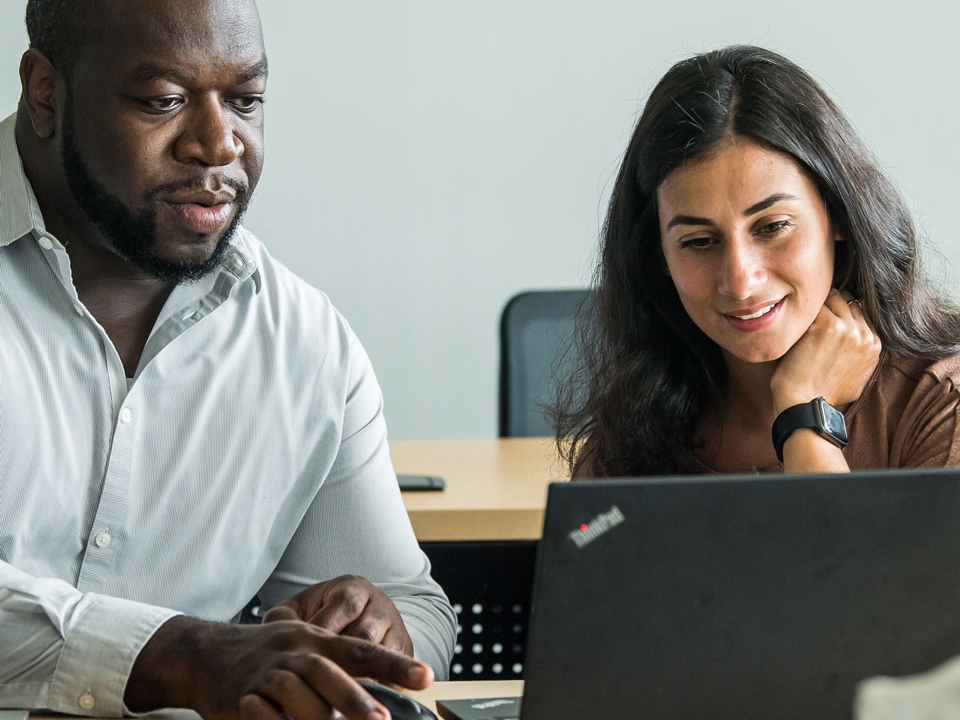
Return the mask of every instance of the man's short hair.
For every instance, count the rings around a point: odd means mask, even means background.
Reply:
[[[30,47],[42,53],[65,77],[69,77],[76,57],[85,40],[87,22],[94,3],[87,0],[28,0],[26,8],[25,18]]]

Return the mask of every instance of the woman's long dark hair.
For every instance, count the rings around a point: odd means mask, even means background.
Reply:
[[[656,192],[664,178],[682,163],[698,159],[735,135],[792,157],[814,179],[833,226],[845,241],[837,243],[833,286],[859,297],[887,352],[940,358],[960,352],[960,314],[928,287],[919,270],[916,233],[905,203],[836,105],[804,70],[780,55],[758,47],[734,46],[691,57],[674,65],[653,90],[632,137],[614,187],[604,228],[593,296],[580,319],[582,368],[562,387],[555,412],[558,443],[572,470],[585,466],[592,475],[617,476],[703,470],[695,457],[694,437],[702,414],[720,399],[726,383],[726,369],[718,347],[691,320],[682,307],[662,256]]]

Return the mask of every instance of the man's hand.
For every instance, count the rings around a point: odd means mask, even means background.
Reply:
[[[770,381],[777,414],[792,405],[808,402],[822,395],[833,406],[839,406],[855,401],[861,394],[876,367],[881,350],[881,342],[859,305],[849,293],[841,293],[834,289],[830,292],[824,305],[808,330],[782,358]]]
[[[346,575],[310,587],[269,610],[264,617],[264,623],[291,620],[299,620],[335,633],[363,639],[412,656],[413,652],[412,642],[399,613],[390,598],[363,577]]]
[[[424,664],[375,643],[348,637],[300,621],[275,621],[259,626],[222,625],[179,616],[164,623],[142,650],[133,667],[125,693],[126,706],[136,712],[166,707],[192,708],[207,720],[284,720],[284,715],[297,720],[325,720],[343,716],[351,720],[386,720],[389,713],[357,684],[353,677],[371,677],[383,682],[413,689],[424,689],[433,679],[432,670]]]

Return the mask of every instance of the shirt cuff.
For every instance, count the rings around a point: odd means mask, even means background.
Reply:
[[[103,595],[94,595],[93,600],[65,639],[50,692],[49,710],[71,714],[104,717],[120,717],[128,713],[123,702],[125,688],[134,663],[141,649],[161,625],[171,618],[181,614],[175,611]]]
[[[454,616],[448,614],[420,599],[402,598],[392,598],[401,615],[414,647],[414,657],[428,665],[433,669],[436,681],[444,681],[449,679],[449,670],[456,634],[456,622]]]

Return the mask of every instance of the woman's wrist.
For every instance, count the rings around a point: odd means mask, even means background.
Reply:
[[[809,403],[821,395],[812,389],[805,390],[791,389],[791,390],[773,394],[775,417],[789,408],[798,405]]]
[[[790,434],[783,446],[783,464],[784,472],[790,473],[813,472],[849,472],[849,467],[841,449],[813,430],[808,428],[799,428]]]

